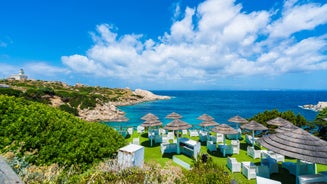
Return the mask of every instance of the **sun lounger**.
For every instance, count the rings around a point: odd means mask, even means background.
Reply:
[[[285,158],[285,156],[274,152],[273,151],[263,150],[262,149],[261,156],[264,158],[269,157],[276,160],[278,162],[284,162]]]
[[[242,162],[242,173],[248,180],[253,179],[257,178],[256,177],[256,175],[257,165],[256,167],[253,163],[249,162]]]
[[[276,160],[271,158],[272,157],[265,157],[261,158],[261,165],[266,166],[269,168],[269,172],[270,174],[274,173],[278,173],[279,171],[278,164]]]
[[[261,166],[257,166],[256,171],[256,176],[258,176],[266,178],[270,178],[270,172],[268,166],[264,165],[259,165]]]
[[[316,164],[314,163],[303,161],[299,161],[299,175],[308,175],[317,173]],[[283,168],[287,169],[290,173],[291,174],[296,176],[296,170],[297,166],[295,165],[298,163],[288,162],[283,162],[282,165]]]
[[[213,151],[217,151],[216,142],[212,141],[207,141],[207,149],[212,152]]]
[[[239,154],[240,148],[240,144],[239,140],[232,140],[231,143],[233,151],[233,154]]]
[[[138,138],[133,138],[133,139],[132,143],[138,145],[140,145],[140,139]]]
[[[137,126],[137,133],[138,133],[140,134],[144,132],[144,127],[142,126]]]
[[[224,141],[224,135],[222,134],[217,133],[216,138],[217,138],[216,142],[219,143],[223,143]]]
[[[131,127],[127,129],[128,134],[131,135],[133,134],[133,128]]]
[[[234,158],[228,157],[227,160],[227,166],[231,171],[232,173],[237,172],[241,172],[241,163],[236,160],[236,158]]]
[[[261,158],[261,150],[255,150],[253,147],[249,146],[247,148],[247,155],[255,159],[256,158]]]
[[[283,184],[280,182],[275,180],[264,178],[265,177],[256,176],[256,184]]]
[[[199,136],[199,134],[197,130],[189,130],[190,136],[191,137]]]
[[[308,175],[302,175],[298,176],[299,180],[299,184],[315,183],[320,183],[318,182],[324,183],[322,182],[327,182],[327,176],[322,174],[310,174]]]

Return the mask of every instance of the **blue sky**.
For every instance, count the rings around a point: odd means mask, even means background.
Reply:
[[[94,86],[142,88],[154,90],[185,89],[189,90],[198,89],[251,89],[304,89],[327,90],[327,0],[321,0],[193,0],[122,0],[118,1],[98,0],[59,0],[55,1],[45,0],[2,0],[0,4],[0,77],[5,78],[23,68],[30,79],[63,81],[71,85],[81,83]]]

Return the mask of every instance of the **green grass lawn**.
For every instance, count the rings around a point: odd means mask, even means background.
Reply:
[[[161,155],[160,148],[160,144],[153,144],[151,148],[149,140],[147,137],[147,133],[140,135],[135,132],[131,137],[126,138],[126,142],[132,142],[132,138],[139,136],[141,145],[145,147],[145,153],[144,157],[145,163],[156,162],[164,166],[168,162],[174,165],[178,165],[172,162],[172,158],[173,154],[169,154]],[[250,161],[257,165],[260,165],[260,158],[253,159],[247,155],[247,145],[243,137],[240,144],[240,154],[235,154],[231,156],[236,158],[238,162]],[[282,168],[281,163],[279,163],[279,173],[273,173],[270,177],[271,179],[280,181],[284,184],[285,183],[295,183],[295,176],[290,174],[286,169]],[[216,162],[225,166],[226,171],[230,172],[226,165],[227,161],[226,157],[223,157],[219,151],[210,153],[204,144],[201,144],[201,154],[207,154]],[[244,176],[240,173],[231,173],[233,178],[238,181],[242,183],[248,183],[252,184],[256,183],[256,179],[249,180]],[[184,155],[178,155],[178,158],[192,165],[192,159]],[[327,165],[317,164],[317,172],[323,171],[327,171]],[[296,162],[296,159],[286,158],[285,157],[285,161],[290,162]],[[190,138],[194,140],[198,140],[198,137],[194,137],[182,136]],[[230,140],[227,140],[225,143],[230,144]]]

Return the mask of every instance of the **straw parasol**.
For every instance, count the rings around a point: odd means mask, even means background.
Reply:
[[[143,120],[157,119],[160,119],[158,117],[151,113],[149,113],[140,118]]]
[[[238,115],[235,116],[227,120],[230,122],[232,122],[236,123],[236,129],[238,132],[239,128],[239,124],[244,124],[249,122],[244,118]],[[237,140],[239,138],[237,133]]]
[[[224,134],[238,134],[238,130],[237,132],[235,129],[228,125],[224,124],[221,124],[217,126],[212,129],[213,132]],[[223,155],[225,158],[225,149],[223,149]],[[224,145],[226,145],[225,138],[224,139]]]
[[[166,118],[171,119],[179,119],[183,117],[179,114],[175,112],[173,112],[169,114],[166,116]]]
[[[206,114],[203,114],[196,119],[206,121],[211,121],[215,119],[211,116]]]
[[[245,118],[240,117],[242,116],[237,115],[227,120],[230,122],[233,122],[239,124],[249,123],[248,122]]]
[[[199,124],[202,128],[203,127],[216,126],[220,124],[212,120],[208,121],[204,121]]]
[[[267,120],[267,124],[272,125],[279,126],[283,126],[289,124],[293,124],[287,120],[284,119],[280,117],[277,117],[275,118],[268,121]]]
[[[241,126],[241,128],[249,130],[253,131],[252,132],[252,137],[253,141],[252,143],[252,147],[254,147],[254,131],[263,130],[268,130],[268,128],[261,124],[253,120],[250,121],[250,122]]]
[[[281,126],[274,130],[279,133],[287,131],[291,131],[300,128],[292,124],[286,124],[288,125]]]
[[[219,124],[221,125],[216,126],[213,128],[212,129],[213,132],[224,134],[236,134],[239,132],[237,131],[233,128],[230,126],[226,124]],[[224,140],[224,145],[225,143],[225,138]]]
[[[150,133],[150,127],[161,126],[162,124],[162,122],[157,119],[151,119],[147,120],[139,126],[148,127],[149,127],[149,130],[148,130]],[[150,138],[151,142],[151,147],[152,145],[152,135]]]
[[[323,164],[327,164],[327,142],[320,139],[312,135],[301,128],[298,128],[291,131],[287,131],[266,136],[260,139],[260,144],[268,149],[280,154],[290,157],[298,159],[297,163],[299,164],[299,160],[302,160],[315,163]],[[296,179],[299,173],[299,168],[297,164],[296,175]]]
[[[183,130],[188,129],[192,127],[191,125],[179,119],[174,119],[174,120],[167,124],[164,128],[164,129],[176,131],[174,130]],[[179,133],[177,133],[177,154],[180,154],[179,141]]]
[[[160,120],[156,119],[151,119],[147,120],[139,126],[148,127],[161,126],[162,124],[162,122]]]

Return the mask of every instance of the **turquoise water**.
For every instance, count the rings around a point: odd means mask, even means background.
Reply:
[[[118,107],[124,111],[129,119],[129,122],[120,123],[110,122],[109,125],[114,126],[137,126],[144,122],[140,118],[148,113],[152,113],[158,116],[163,123],[166,124],[172,121],[164,117],[171,112],[176,112],[183,116],[182,120],[194,125],[198,125],[201,121],[196,118],[204,113],[213,116],[218,123],[228,123],[228,119],[236,115],[239,115],[245,118],[249,118],[262,111],[276,109],[283,112],[289,110],[293,111],[294,113],[303,115],[307,120],[312,121],[316,117],[317,112],[300,108],[299,105],[310,104],[316,104],[320,101],[327,101],[327,91],[152,91],[156,94],[174,97],[169,100],[163,100],[143,103],[131,106]]]

